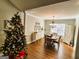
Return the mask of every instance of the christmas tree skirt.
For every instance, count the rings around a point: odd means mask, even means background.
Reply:
[[[0,59],[9,59],[9,57],[7,56],[0,56]]]

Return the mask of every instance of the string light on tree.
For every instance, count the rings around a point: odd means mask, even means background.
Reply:
[[[7,55],[10,56],[9,59],[17,59],[17,55],[20,56],[18,57],[19,58],[21,59],[21,58],[24,58],[24,56],[26,56],[27,53],[25,48],[26,47],[26,39],[24,34],[24,26],[22,25],[22,23],[21,23],[21,19],[18,13],[14,15],[14,17],[12,17],[10,21],[7,22],[10,24],[10,27],[7,28],[6,30],[3,31],[6,33],[6,38],[3,46],[3,54],[4,54],[4,56],[7,56]],[[23,51],[24,55],[21,55]],[[12,58],[12,56],[15,56],[14,58]],[[20,55],[21,55],[21,56]]]

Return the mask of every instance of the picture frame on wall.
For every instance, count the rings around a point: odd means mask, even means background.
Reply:
[[[10,27],[10,25],[9,20],[4,20],[4,29],[8,29],[6,28]]]
[[[6,29],[7,24],[5,20],[0,20],[0,31],[4,31],[2,30]]]
[[[7,27],[7,20],[4,20],[4,29],[8,28]]]
[[[34,31],[36,32],[40,32],[44,29],[43,28],[39,22],[36,22],[34,27]]]

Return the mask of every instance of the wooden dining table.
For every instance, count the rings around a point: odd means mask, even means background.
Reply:
[[[60,40],[59,39],[60,36],[48,36],[44,39],[46,40],[46,44],[49,46],[54,46],[54,43],[57,43],[59,47]]]

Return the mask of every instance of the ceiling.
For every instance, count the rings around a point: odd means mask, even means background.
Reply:
[[[36,16],[46,19],[52,19],[53,17],[54,16],[55,16],[54,19],[56,18],[57,19],[66,19],[64,18],[68,19],[71,18],[69,19],[79,17],[79,1],[77,0],[73,1],[73,0],[72,1],[68,1],[54,4],[42,7],[33,9],[31,10],[26,11],[28,15],[29,14],[35,16]]]
[[[69,0],[8,0],[16,7],[18,8],[16,9],[23,10],[21,11],[31,9],[39,7],[48,5],[57,3],[67,1]]]
[[[2,19],[7,20],[5,19],[10,19],[17,11],[21,10],[24,11],[22,10],[27,10],[27,14],[40,17],[40,18],[51,19],[52,19],[53,16],[56,16],[53,18],[59,18],[57,19],[61,18],[59,19],[64,18],[74,18],[78,16],[79,18],[79,0],[73,0],[69,1],[65,0],[0,0],[0,21]],[[58,3],[59,2],[61,3]],[[38,7],[40,8],[37,8]]]

